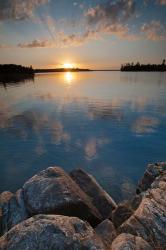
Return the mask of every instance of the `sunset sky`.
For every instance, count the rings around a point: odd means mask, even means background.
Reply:
[[[0,63],[13,63],[27,65],[31,65],[35,68],[39,67],[44,68],[63,67],[64,64],[71,64],[75,67],[86,67],[94,69],[118,69],[122,63],[139,61],[142,63],[160,63],[166,56],[166,0],[101,0],[0,0]]]

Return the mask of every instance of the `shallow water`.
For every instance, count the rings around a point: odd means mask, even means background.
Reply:
[[[166,73],[146,73],[112,72],[84,72],[80,73],[61,73],[36,75],[34,81],[28,80],[18,84],[0,84],[0,191],[9,190],[14,191],[21,187],[24,182],[38,171],[50,166],[58,165],[69,171],[75,168],[82,168],[93,174],[104,188],[118,201],[128,198],[131,196],[139,179],[143,173],[148,162],[166,161]]]

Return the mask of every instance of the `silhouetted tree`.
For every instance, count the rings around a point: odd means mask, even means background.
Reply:
[[[121,71],[166,71],[166,66],[165,61],[166,63],[165,59],[163,59],[162,64],[140,64],[138,61],[136,64],[132,63],[131,64],[129,63],[126,64],[121,66]]]

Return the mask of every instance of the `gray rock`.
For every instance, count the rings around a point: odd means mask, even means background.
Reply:
[[[113,241],[116,237],[116,232],[115,228],[113,224],[110,220],[107,219],[105,220],[97,226],[95,230],[96,232],[101,238],[104,244],[107,249],[110,249],[111,245]]]
[[[101,240],[89,224],[77,218],[73,217],[69,217],[58,215],[36,215],[12,228],[10,231],[0,238],[0,249],[3,250],[50,250],[106,250]]]
[[[155,248],[161,249],[165,249],[166,243],[166,229],[165,231],[166,225],[166,173],[162,171],[162,174],[158,177],[155,180],[152,184],[150,189],[143,193],[142,192],[143,198],[137,210],[134,213],[128,220],[123,223],[119,229],[119,232],[125,232],[140,236],[149,243]]]
[[[139,183],[137,190],[137,192],[138,194],[142,192],[147,190],[149,187],[150,189],[150,187],[152,183],[155,179],[155,178],[159,176],[166,171],[166,162],[158,162],[160,163],[150,164],[148,165],[143,177]]]
[[[69,175],[64,172],[61,168],[57,167],[51,167],[47,169],[40,172],[34,176],[25,183],[23,187],[24,197],[28,211],[31,215],[43,213],[41,214],[58,214],[71,216],[75,216],[88,221],[91,225],[96,226],[100,221],[101,223],[101,218],[100,214],[96,208],[92,204],[89,198],[71,178]]]
[[[111,248],[111,250],[152,250],[153,248],[144,240],[142,238],[137,236],[137,237],[130,234],[128,234],[122,233],[124,234],[120,234],[113,242]]]
[[[93,204],[98,210],[104,219],[109,218],[112,212],[116,207],[117,206],[115,202],[109,195],[106,191],[104,191],[102,187],[98,184],[94,177],[87,173],[81,169],[76,169],[78,170],[73,170],[70,174],[70,175],[72,178],[86,194],[90,197]]]
[[[16,194],[6,191],[0,194],[0,209],[1,213],[0,218],[0,235],[2,235],[15,225],[24,220],[27,218],[28,218],[28,214],[26,210],[22,194],[22,190],[18,190],[16,193]]]

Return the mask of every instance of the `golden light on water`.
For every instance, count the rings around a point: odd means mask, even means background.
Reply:
[[[74,74],[71,72],[66,72],[64,76],[65,76],[65,81],[69,84],[71,84],[74,78]]]

